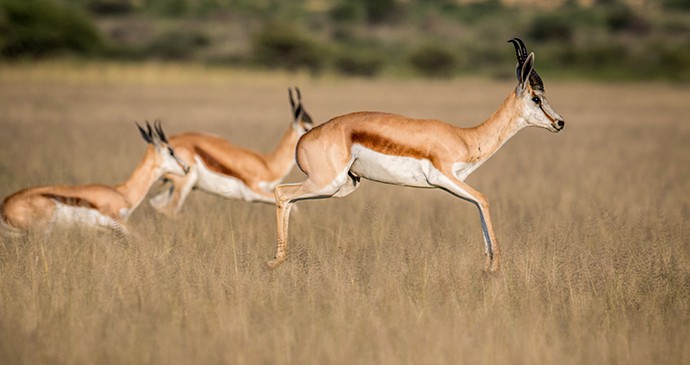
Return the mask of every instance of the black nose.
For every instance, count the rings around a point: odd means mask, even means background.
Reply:
[[[558,120],[557,123],[556,122],[558,128],[560,129],[564,128],[565,122],[562,120]]]

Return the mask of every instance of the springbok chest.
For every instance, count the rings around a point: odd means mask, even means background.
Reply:
[[[485,161],[481,160],[479,161],[470,163],[462,162],[457,162],[452,165],[453,173],[457,179],[463,181]]]

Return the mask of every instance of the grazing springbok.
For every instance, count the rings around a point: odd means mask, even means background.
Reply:
[[[554,111],[547,101],[542,81],[534,69],[534,53],[527,54],[523,41],[514,37],[510,42],[514,44],[517,56],[517,85],[493,114],[482,123],[472,128],[460,128],[438,120],[414,119],[399,115],[376,112],[356,112],[336,117],[306,133],[297,143],[296,158],[299,168],[307,175],[307,179],[300,183],[278,185],[275,189],[277,216],[277,244],[275,258],[267,263],[270,268],[277,268],[286,258],[290,209],[299,200],[347,196],[357,188],[361,178],[384,183],[421,188],[439,188],[478,206],[485,245],[487,271],[498,271],[500,254],[489,212],[489,203],[483,194],[466,184],[464,180],[498,150],[507,140],[524,127],[535,126],[557,132],[563,129],[565,124],[562,117]]]
[[[138,130],[145,141],[150,145],[143,158],[127,181],[114,187],[103,185],[66,186],[56,185],[28,188],[8,196],[0,206],[0,223],[7,231],[20,233],[36,228],[50,229],[54,224],[74,223],[94,227],[111,229],[121,238],[128,232],[125,224],[128,218],[145,197],[150,187],[164,174],[184,175],[189,169],[185,162],[178,158],[168,142],[159,121],[155,121],[154,129],[146,122],[146,131],[137,125]]]
[[[299,138],[313,127],[313,123],[310,116],[303,107],[300,90],[296,87],[297,103],[293,97],[292,89],[288,90],[293,119],[274,151],[265,155],[235,146],[223,138],[209,134],[187,133],[171,137],[170,142],[176,152],[190,167],[189,173],[182,177],[167,175],[163,179],[172,183],[169,188],[150,199],[151,205],[160,212],[172,217],[178,213],[191,190],[196,189],[226,198],[255,202],[274,203],[274,187],[284,179],[294,166],[295,147]]]

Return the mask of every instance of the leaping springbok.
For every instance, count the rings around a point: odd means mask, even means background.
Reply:
[[[149,200],[156,210],[169,216],[175,216],[181,208],[191,190],[196,189],[225,198],[236,199],[252,202],[274,203],[274,186],[283,180],[292,169],[295,162],[294,155],[295,147],[299,138],[313,127],[313,123],[310,116],[303,107],[300,90],[296,87],[297,103],[293,97],[292,89],[288,90],[293,119],[288,129],[273,152],[265,155],[250,150],[235,146],[221,137],[209,134],[187,133],[171,137],[170,142],[176,152],[190,167],[189,173],[184,176],[165,175],[164,179],[173,183],[170,187]]]
[[[472,128],[459,128],[438,120],[414,119],[399,115],[376,112],[356,112],[336,117],[306,133],[297,143],[296,158],[299,168],[307,175],[307,179],[300,183],[278,185],[275,189],[277,216],[277,244],[275,258],[267,263],[270,268],[277,268],[286,258],[290,208],[299,200],[347,196],[356,189],[361,178],[391,184],[422,188],[439,188],[478,206],[485,245],[486,271],[498,271],[500,254],[489,212],[489,203],[483,194],[466,184],[464,180],[498,150],[507,140],[524,127],[535,126],[557,132],[564,128],[563,118],[551,108],[546,98],[542,81],[534,69],[534,52],[528,55],[523,42],[515,37],[511,41],[515,47],[518,60],[516,70],[518,84],[493,114],[481,124]]]
[[[6,230],[16,233],[22,233],[34,228],[50,228],[53,224],[74,223],[94,227],[111,229],[121,238],[128,232],[125,224],[128,218],[143,200],[152,184],[164,174],[170,173],[182,176],[189,170],[188,166],[177,157],[173,149],[169,145],[159,121],[155,121],[154,129],[146,122],[146,131],[137,125],[138,130],[145,141],[150,144],[143,158],[127,181],[114,187],[103,185],[66,186],[56,185],[28,188],[8,196],[0,206],[0,223]]]

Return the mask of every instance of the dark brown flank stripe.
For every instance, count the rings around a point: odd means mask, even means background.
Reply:
[[[240,180],[245,184],[248,182],[238,172],[227,166],[223,164],[212,156],[209,153],[197,146],[194,146],[194,150],[195,154],[199,156],[207,167],[211,170],[220,174],[231,176]]]
[[[76,197],[70,197],[64,196],[48,193],[43,193],[42,196],[51,199],[55,200],[60,203],[71,206],[78,207],[88,208],[93,209],[97,209],[96,205],[84,199]]]
[[[397,143],[380,135],[364,131],[354,131],[352,134],[352,142],[360,144],[372,150],[388,155],[411,157],[417,159],[426,159],[430,161],[434,161],[431,155],[428,151],[423,151],[406,145]]]

